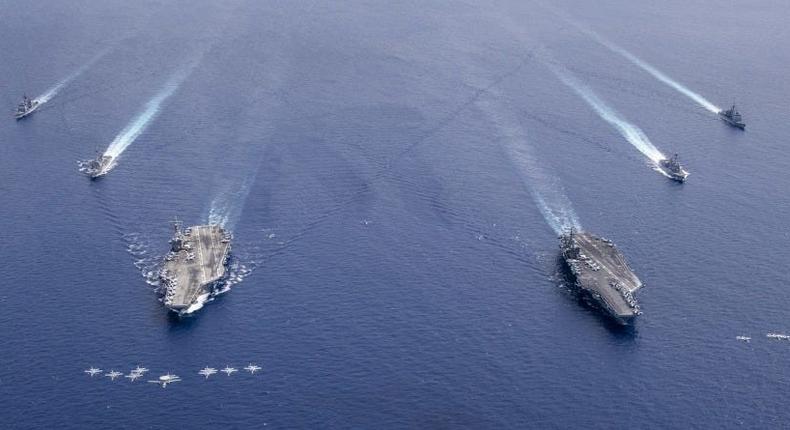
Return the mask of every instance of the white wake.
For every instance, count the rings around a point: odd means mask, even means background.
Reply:
[[[490,106],[485,111],[490,115],[499,128],[506,149],[545,220],[555,233],[559,235],[571,229],[582,230],[581,224],[574,210],[571,202],[565,193],[557,177],[546,170],[532,153],[531,148],[527,141],[524,131],[510,115]],[[479,101],[480,106],[488,104],[484,101]]]
[[[722,109],[706,99],[701,95],[693,91],[679,82],[670,77],[650,64],[639,58],[625,49],[610,41],[584,25],[575,21],[566,15],[555,11],[562,16],[567,21],[582,32],[590,36],[599,43],[615,53],[620,55],[635,65],[647,72],[655,78],[681,93],[711,112],[716,113],[720,112]]]
[[[115,138],[108,147],[104,154],[112,156],[116,158],[124,152],[146,129],[152,121],[156,118],[160,111],[163,103],[176,91],[191,72],[192,68],[190,67],[176,73],[154,97],[146,103],[144,110],[137,115]]]
[[[218,192],[212,201],[208,210],[207,220],[211,224],[217,224],[232,231],[240,218],[247,198],[257,175],[257,169],[256,173],[252,174],[245,178],[241,184],[237,187],[227,186]]]
[[[46,103],[56,96],[59,91],[87,70],[100,59],[108,53],[111,49],[105,49],[93,57],[87,62],[65,78],[46,91],[46,92],[35,98],[40,104]]]
[[[655,162],[667,158],[652,143],[645,133],[637,126],[626,121],[619,113],[609,106],[590,88],[581,82],[567,70],[554,64],[546,63],[548,66],[563,83],[575,92],[592,107],[597,114],[615,128],[623,137],[643,154],[652,161]]]

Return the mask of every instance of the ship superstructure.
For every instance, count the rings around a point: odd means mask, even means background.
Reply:
[[[97,151],[97,155],[95,159],[84,160],[78,162],[80,172],[84,173],[92,179],[96,179],[107,174],[115,165],[114,157],[101,153]]]
[[[586,299],[590,299],[618,322],[624,325],[631,324],[635,317],[642,313],[634,294],[643,284],[630,268],[622,254],[610,240],[596,236],[590,233],[572,230],[560,236],[560,247],[563,258],[570,270],[576,286],[584,294]]]
[[[18,104],[14,115],[17,120],[21,119],[31,114],[39,107],[40,103],[38,100],[31,99],[24,95],[22,101]]]
[[[164,295],[163,302],[166,307],[180,315],[189,314],[200,308],[226,277],[228,263],[231,246],[232,235],[220,226],[215,224],[194,226],[183,229],[180,221],[173,221],[174,234],[170,241],[170,250],[165,258],[164,264],[159,274],[160,284]]]
[[[666,173],[670,178],[679,182],[685,182],[689,174],[681,165],[678,159],[678,154],[674,154],[671,158],[667,159],[660,160],[658,164],[662,171]]]
[[[744,130],[745,128],[745,124],[743,120],[741,115],[734,104],[730,109],[720,111],[718,114],[723,120],[732,126]]]

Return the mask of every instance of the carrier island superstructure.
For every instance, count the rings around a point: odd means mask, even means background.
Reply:
[[[572,274],[576,285],[586,298],[592,300],[619,323],[625,325],[631,324],[635,318],[642,313],[638,304],[633,295],[635,291],[642,287],[642,283],[629,267],[623,255],[610,240],[596,236],[590,233],[571,230],[560,236],[560,246],[562,255]]]
[[[215,290],[226,279],[228,259],[230,255],[232,235],[219,225],[214,224],[193,226],[182,230],[181,222],[176,220],[173,224],[174,233],[170,241],[170,250],[166,256],[163,266],[159,273],[159,280],[164,297],[163,302],[167,308],[181,315],[189,314],[201,308]]]

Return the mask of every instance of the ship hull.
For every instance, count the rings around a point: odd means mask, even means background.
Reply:
[[[633,325],[636,318],[632,315],[621,315],[614,311],[605,301],[601,296],[585,286],[581,281],[573,267],[563,254],[563,267],[566,271],[569,277],[571,287],[578,293],[581,300],[589,307],[598,311],[607,318],[615,322],[620,325],[625,326]]]
[[[171,250],[167,255],[159,274],[163,303],[168,310],[180,316],[190,315],[203,307],[227,281],[231,249],[231,235],[218,225],[189,226],[183,233],[178,228],[171,242]]]
[[[730,126],[743,130],[745,130],[745,123],[740,122],[736,122],[725,116],[719,113],[719,117]]]
[[[102,158],[97,160],[89,160],[78,162],[79,167],[80,165],[79,171],[87,175],[91,180],[95,180],[109,173],[116,165],[115,159],[111,156],[102,156]]]
[[[659,162],[658,166],[665,175],[671,179],[678,182],[683,183],[687,180],[688,173],[679,174],[674,172],[670,170],[661,163]]]
[[[191,303],[179,305],[169,304],[164,305],[170,311],[180,317],[190,316],[195,312],[200,309],[218,293],[222,293],[222,287],[227,283],[229,276],[228,270],[229,266],[231,247],[229,246],[223,262],[223,273],[220,278],[202,285],[196,288],[195,298]],[[166,281],[165,278],[160,277],[160,282]]]
[[[600,311],[606,316],[621,325],[631,325],[642,311],[632,294],[642,287],[642,283],[629,267],[624,257],[611,241],[585,232],[561,235],[560,254],[569,285],[579,293],[579,298],[589,306]]]
[[[671,179],[677,182],[683,183],[687,180],[687,176],[678,175],[671,172],[669,172],[664,169],[662,169],[667,176]]]
[[[17,113],[15,114],[15,118],[16,120],[20,120],[30,115],[36,111],[40,105],[40,103],[39,102],[35,102],[32,108],[29,110],[23,113]]]

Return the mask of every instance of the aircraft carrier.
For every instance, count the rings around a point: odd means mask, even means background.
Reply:
[[[226,277],[228,260],[231,248],[231,234],[218,225],[202,225],[189,227],[183,230],[180,221],[173,221],[174,234],[170,241],[171,248],[165,259],[164,264],[158,275],[164,296],[163,303],[171,310],[181,315],[189,314],[201,308],[216,288]]]
[[[642,313],[638,304],[633,295],[635,291],[642,287],[642,283],[629,267],[623,255],[610,240],[585,232],[576,232],[572,230],[560,236],[560,246],[563,258],[573,275],[576,285],[584,294],[586,299],[590,299],[594,301],[593,305],[598,305],[619,323],[625,325],[631,324],[635,318]]]

